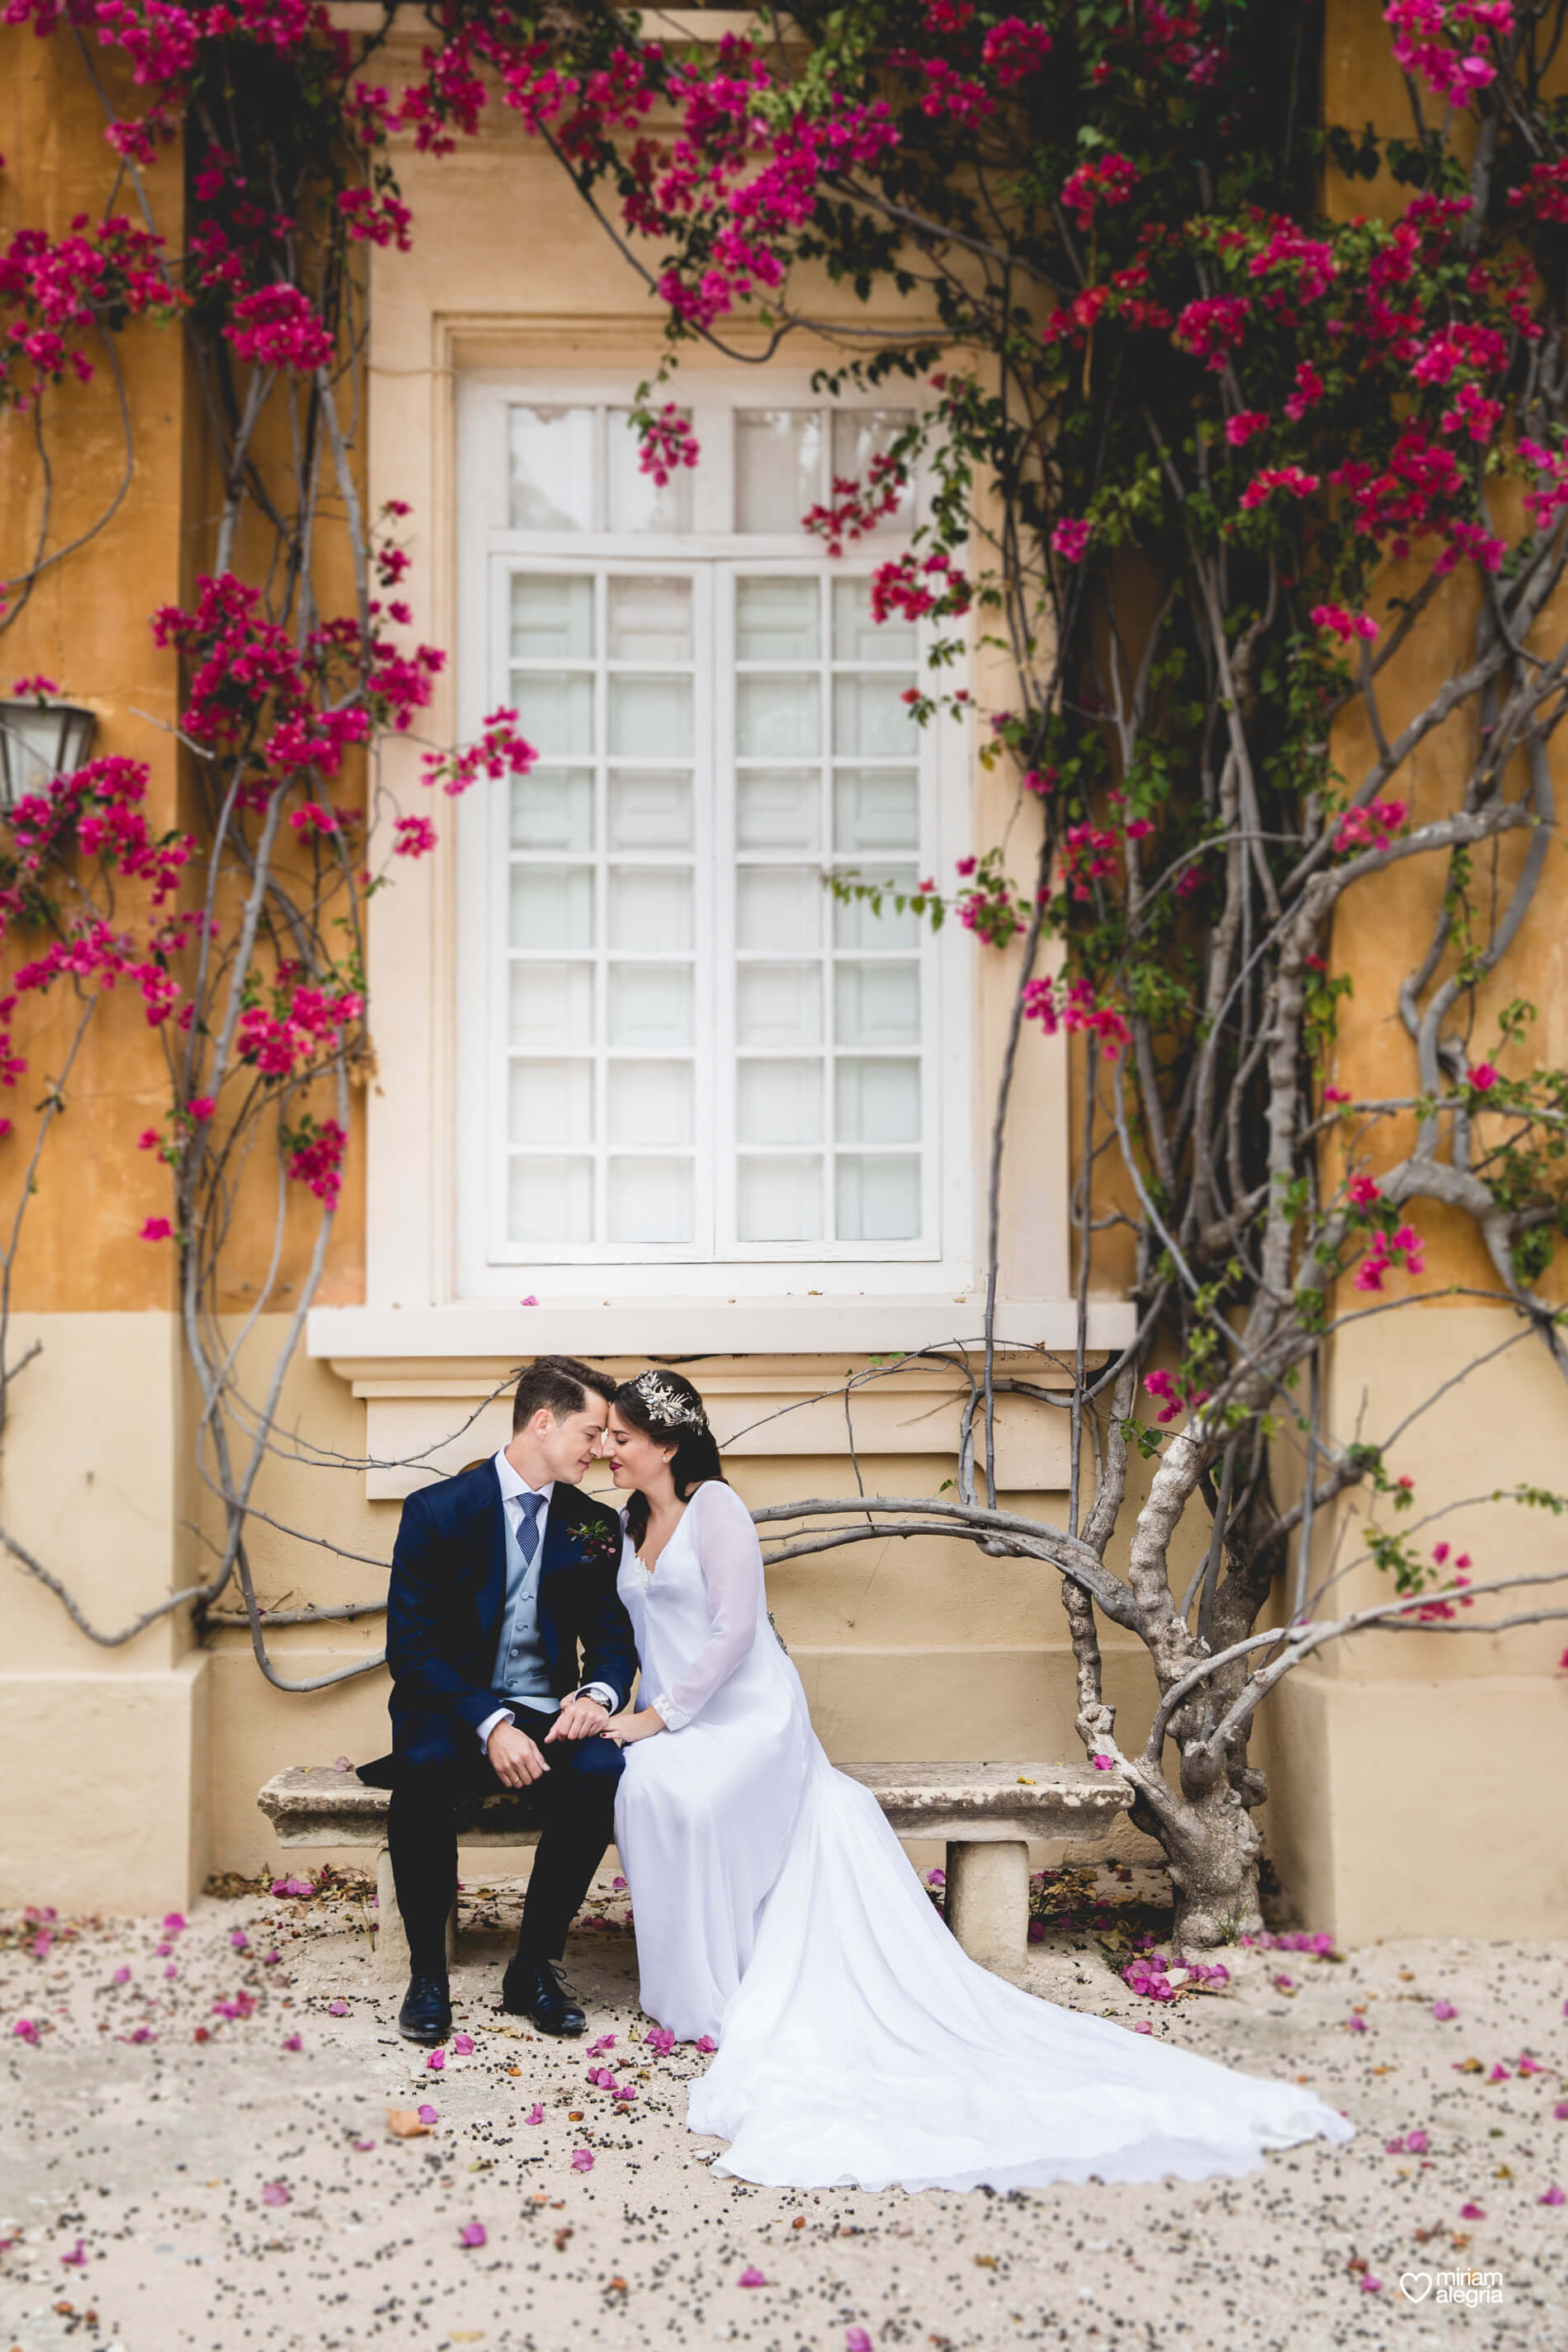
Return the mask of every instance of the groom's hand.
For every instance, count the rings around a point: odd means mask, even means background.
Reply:
[[[580,1740],[598,1737],[610,1720],[609,1711],[597,1700],[580,1694],[565,1700],[554,1723],[545,1736],[547,1744],[556,1740]]]
[[[537,1745],[513,1723],[499,1724],[490,1735],[486,1748],[490,1764],[504,1787],[518,1789],[531,1785],[550,1769]]]

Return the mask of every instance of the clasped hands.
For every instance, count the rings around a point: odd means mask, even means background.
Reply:
[[[544,1739],[544,1746],[559,1741],[575,1741],[603,1736],[621,1747],[666,1728],[657,1711],[650,1706],[613,1719],[599,1700],[579,1694],[566,1699]],[[490,1734],[486,1747],[489,1759],[503,1787],[515,1790],[532,1785],[551,1769],[540,1745],[511,1722],[502,1722]]]

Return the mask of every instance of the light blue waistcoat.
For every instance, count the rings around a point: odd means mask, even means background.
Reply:
[[[540,1633],[537,1601],[548,1506],[538,1510],[539,1539],[531,1562],[524,1559],[510,1508],[503,1503],[507,1568],[505,1599],[491,1680],[495,1694],[550,1712],[557,1706]]]

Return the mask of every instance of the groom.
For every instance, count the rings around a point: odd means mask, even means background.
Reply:
[[[615,1381],[573,1358],[542,1357],[522,1374],[514,1398],[511,1441],[490,1459],[410,1496],[404,1507],[390,1577],[387,1647],[395,1753],[360,1769],[363,1781],[392,1788],[387,1842],[411,1958],[411,1982],[397,2021],[405,2038],[434,2044],[452,2027],[444,1933],[456,1890],[458,1812],[500,1789],[530,1790],[542,1832],[526,1895],[517,1952],[503,1976],[503,2007],[552,2034],[581,2034],[585,2015],[556,1969],[567,1933],[612,1835],[621,1749],[597,1735],[628,1698],[636,1666],[633,1629],[615,1589],[623,1536],[616,1513],[576,1490],[600,1450]]]

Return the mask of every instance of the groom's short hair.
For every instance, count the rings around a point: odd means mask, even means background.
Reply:
[[[575,1359],[562,1355],[546,1355],[536,1360],[521,1376],[513,1401],[512,1427],[514,1435],[541,1410],[548,1410],[557,1421],[563,1421],[584,1409],[586,1392],[591,1390],[607,1402],[613,1400],[617,1385],[613,1377]]]

